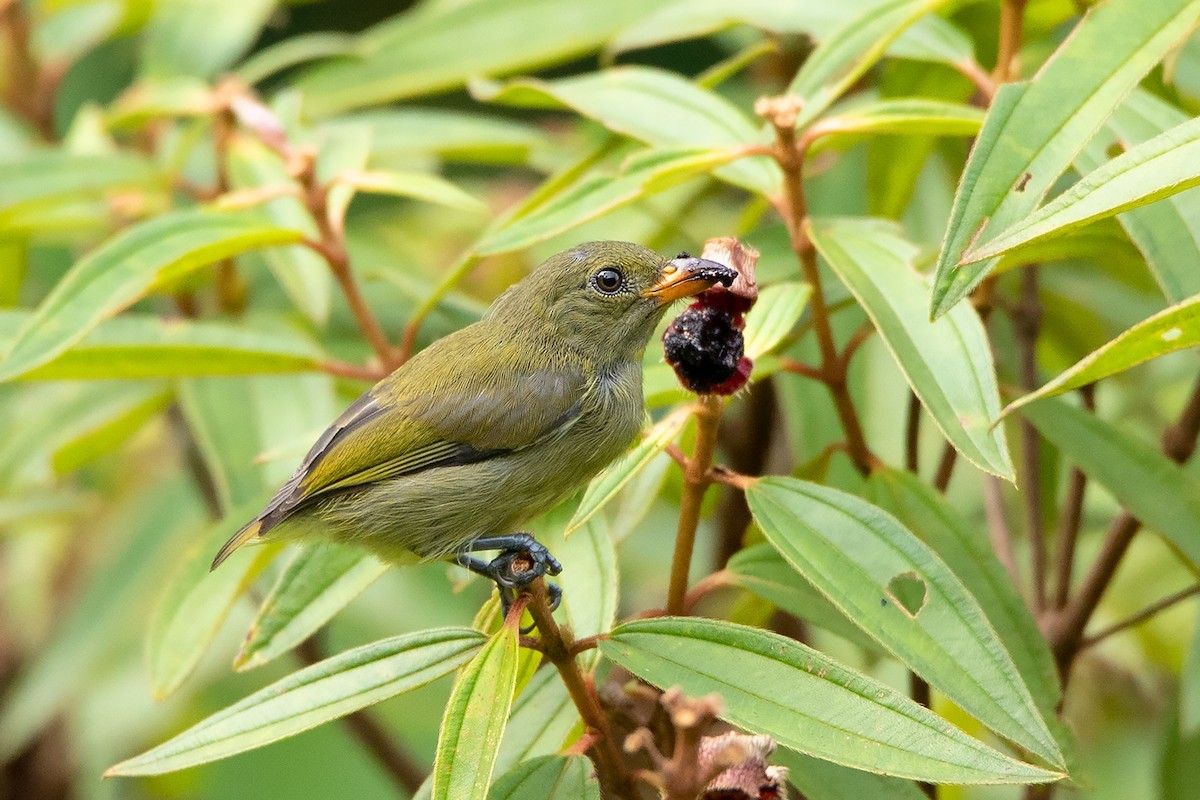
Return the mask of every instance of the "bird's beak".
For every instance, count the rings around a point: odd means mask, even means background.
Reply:
[[[655,284],[642,292],[642,296],[656,298],[661,306],[676,300],[697,295],[718,283],[728,288],[738,275],[734,269],[714,261],[695,257],[686,257],[671,260],[664,266],[660,280]]]

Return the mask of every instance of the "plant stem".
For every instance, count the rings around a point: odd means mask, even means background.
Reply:
[[[997,62],[992,76],[994,83],[1002,83],[1012,80],[1016,73],[1016,59],[1021,43],[1025,9],[1027,0],[1002,0],[1000,11],[999,42]]]
[[[943,452],[936,471],[933,482],[933,486],[940,493],[945,493],[948,486],[953,475],[953,471],[956,464],[958,455],[957,451],[951,444],[947,443],[944,447]]]
[[[723,402],[717,395],[704,395],[699,398],[695,412],[697,427],[695,449],[684,470],[684,487],[669,585],[666,609],[668,614],[679,615],[685,614],[690,565],[704,496],[711,482],[709,471],[712,465]]]
[[[596,767],[597,776],[607,797],[626,798],[633,796],[632,781],[614,741],[608,721],[589,682],[581,672],[573,654],[574,641],[569,630],[561,629],[553,618],[549,605],[544,580],[533,581],[527,591],[533,596],[527,609],[541,634],[544,656],[555,666],[583,721],[595,737],[589,751]]]
[[[1200,594],[1200,584],[1195,584],[1160,600],[1150,605],[1126,619],[1112,625],[1084,639],[1080,644],[1080,649],[1084,649],[1092,646],[1110,636],[1140,624],[1148,620],[1159,613],[1187,599]]]
[[[1020,574],[1015,557],[1011,529],[1004,509],[1001,480],[990,474],[985,476],[983,485],[985,514],[988,522],[990,542],[997,557],[1008,573],[1014,586],[1021,587]]]
[[[1053,601],[1053,608],[1061,608],[1068,604],[1077,540],[1082,521],[1083,505],[1086,491],[1087,477],[1079,467],[1074,467],[1070,474],[1068,490],[1061,522],[1058,543],[1055,556],[1056,576],[1055,594]],[[1090,384],[1080,389],[1084,407],[1093,413],[1095,409],[1094,394],[1094,384]]]
[[[905,469],[910,472],[917,473],[919,468],[919,447],[921,412],[921,404],[915,393],[910,390],[905,432]]]

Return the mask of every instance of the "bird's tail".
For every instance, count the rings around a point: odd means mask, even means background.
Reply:
[[[220,548],[213,561],[209,571],[214,570],[236,550],[248,541],[260,533],[264,522],[260,519],[255,519],[243,527],[235,534]]]

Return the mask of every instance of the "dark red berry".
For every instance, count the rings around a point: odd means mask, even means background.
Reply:
[[[713,393],[720,389],[726,389],[722,393],[731,393],[745,384],[745,377],[740,376],[741,361],[747,361],[747,378],[749,361],[743,357],[744,341],[740,314],[732,314],[724,308],[711,307],[698,302],[690,307],[672,321],[663,338],[666,359],[673,367],[681,383],[691,391],[701,394]]]

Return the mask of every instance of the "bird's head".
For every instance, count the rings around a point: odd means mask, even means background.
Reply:
[[[733,269],[712,261],[682,255],[670,260],[640,245],[617,241],[586,242],[549,258],[499,299],[488,314],[490,318],[520,327],[535,325],[549,332],[565,346],[601,360],[635,359],[647,344],[659,320],[674,300],[694,296],[718,283],[729,286],[737,275]]]

